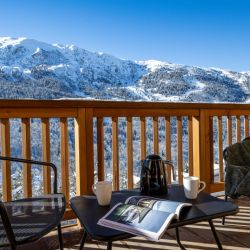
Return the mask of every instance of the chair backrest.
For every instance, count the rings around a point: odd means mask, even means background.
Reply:
[[[14,233],[9,219],[8,214],[5,207],[3,202],[1,200],[0,202],[0,214],[3,226],[4,226],[5,232],[10,244],[11,245],[15,245],[15,241],[16,242]],[[4,233],[3,231],[2,233]]]
[[[223,152],[223,157],[227,165],[228,164],[241,166],[245,166],[249,165],[250,167],[250,139],[246,139],[242,141],[244,142],[239,143],[235,143],[227,147]]]
[[[43,167],[46,166],[50,167],[54,173],[53,188],[53,192],[54,194],[58,193],[57,188],[57,169],[55,165],[53,163],[49,162],[44,162],[38,161],[27,159],[18,158],[3,156],[0,155],[0,160],[13,162],[28,163],[39,166]]]

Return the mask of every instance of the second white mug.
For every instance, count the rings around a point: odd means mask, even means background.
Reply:
[[[183,178],[184,191],[186,198],[191,199],[196,199],[198,195],[201,191],[205,189],[206,185],[207,184],[203,181],[200,181],[198,177],[192,176],[188,176]]]
[[[112,182],[106,181],[101,181],[94,184],[93,184],[92,188],[93,192],[96,196],[97,198],[98,204],[102,206],[106,206],[110,204],[112,193]]]

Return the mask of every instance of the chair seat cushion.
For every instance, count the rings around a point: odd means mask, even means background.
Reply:
[[[65,211],[66,204],[65,203],[65,199],[63,194],[53,194],[40,197],[22,199],[10,202],[5,202],[4,205],[8,215],[17,243],[23,243],[32,241],[38,239],[49,232],[60,223],[61,220]],[[1,220],[0,223],[0,244],[1,246],[10,244],[9,243]]]

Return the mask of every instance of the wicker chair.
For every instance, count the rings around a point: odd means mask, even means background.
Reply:
[[[57,170],[55,165],[51,163],[16,158],[0,156],[0,160],[25,163],[41,166],[50,166],[54,173],[53,190],[53,194],[46,195],[39,197],[21,199],[9,202],[4,202],[0,201],[0,247],[9,246],[13,249],[16,249],[18,245],[20,245],[38,240],[40,238],[48,233],[57,226],[60,249],[63,249],[63,243],[61,231],[61,226],[60,222],[64,214],[66,205],[65,198],[63,194],[57,192]]]

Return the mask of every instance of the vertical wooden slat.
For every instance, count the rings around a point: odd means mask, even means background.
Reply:
[[[154,150],[154,154],[159,154],[159,145],[158,130],[158,117],[153,117],[153,134]]]
[[[9,161],[2,161],[2,197],[3,201],[10,201],[12,197],[11,186],[11,165]],[[10,156],[10,130],[9,119],[1,119],[1,139],[2,155],[5,156]]]
[[[213,129],[213,117],[211,116],[209,116],[209,134],[210,136],[208,137],[210,149],[207,149],[211,152],[209,154],[207,151],[207,153],[209,157],[210,166],[209,169],[209,176],[207,177],[210,177],[209,185],[211,189],[211,184],[214,183],[214,155],[213,151],[214,147],[214,141],[213,134],[214,136]]]
[[[232,143],[232,118],[233,117],[229,116],[227,118],[227,124],[228,138],[227,136],[228,140],[228,145],[231,145]]]
[[[46,162],[50,162],[50,126],[49,119],[47,118],[42,118],[41,122],[42,124],[42,130],[41,128],[42,137],[41,135],[42,141],[42,161]],[[49,166],[43,166],[43,180],[44,194],[48,194],[51,193],[51,170]]]
[[[245,115],[244,118],[244,137],[248,137],[249,135],[249,120],[248,115]]]
[[[145,159],[146,155],[146,122],[145,117],[140,117],[140,132],[141,148],[141,159]]]
[[[86,126],[86,132],[85,136],[86,144],[86,161],[87,167],[86,165],[87,171],[87,191],[88,193],[92,193],[92,186],[94,182],[94,154],[93,127],[93,109],[91,108],[86,108],[86,116],[85,120]]]
[[[127,171],[128,185],[128,189],[132,189],[133,187],[133,147],[132,130],[132,119],[131,117],[127,117]]]
[[[236,138],[237,142],[241,142],[241,123],[240,116],[237,115],[236,118]]]
[[[113,189],[115,190],[119,190],[119,157],[118,140],[118,118],[116,117],[112,117],[112,150],[113,168]]]
[[[103,123],[103,119],[102,117],[98,117],[97,120],[97,155],[98,161],[97,159],[98,169],[98,181],[103,181],[104,179],[104,140]]]
[[[26,159],[30,159],[31,157],[31,144],[30,139],[31,141],[30,134],[30,119],[26,118],[23,118],[22,121],[21,125],[22,127],[22,158]],[[32,197],[32,185],[31,168],[31,164],[25,163],[23,165],[23,174],[24,192],[24,196],[25,198],[30,197]]]
[[[177,158],[178,166],[178,180],[179,184],[182,184],[183,182],[183,166],[182,149],[182,117],[178,116],[177,119],[177,146],[178,160]]]
[[[192,117],[192,130],[193,140],[192,138],[193,144],[193,164],[192,171],[193,171],[192,175],[196,176],[200,176],[201,172],[201,158],[200,156],[201,152],[200,147],[201,149],[201,144],[200,135],[201,137],[200,130],[200,126],[201,122],[200,117]]]
[[[223,165],[223,149],[222,132],[222,117],[220,116],[219,115],[217,120],[218,124],[218,152],[219,168],[219,177],[221,182],[225,181],[224,180]]]
[[[67,118],[60,118],[60,141],[61,161],[61,175],[62,191],[64,194],[67,202],[69,199],[69,168],[68,149],[68,127]]]
[[[193,118],[190,116],[188,116],[188,161],[189,175],[192,176],[193,176]]]
[[[169,116],[168,116],[166,117],[165,118],[165,139],[166,143],[165,141],[166,147],[166,158],[167,160],[171,160],[171,120]],[[168,183],[171,183],[171,170],[168,166],[167,169],[167,173],[168,179]]]

